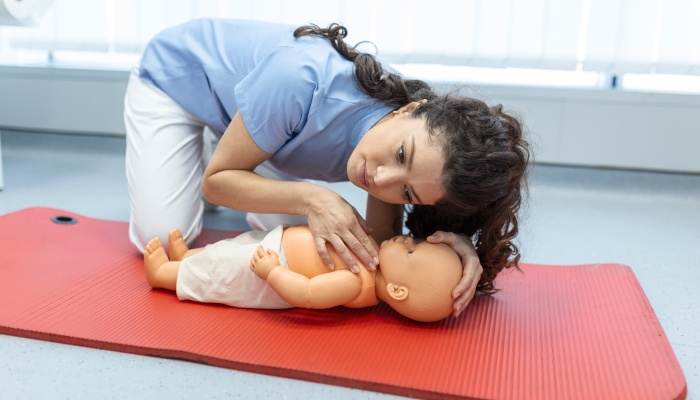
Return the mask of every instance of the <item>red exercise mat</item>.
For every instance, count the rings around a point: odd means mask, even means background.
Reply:
[[[478,296],[461,317],[427,325],[406,320],[385,306],[354,310],[341,308],[319,311],[298,309],[277,311],[236,309],[225,306],[180,302],[173,293],[150,289],[145,279],[141,257],[127,240],[127,223],[97,220],[54,209],[32,208],[0,216],[0,333],[137,354],[185,359],[210,365],[416,397],[495,399],[684,399],[687,391],[684,376],[666,337],[636,278],[629,267],[611,264],[568,267],[522,265],[523,273],[511,271],[496,281],[503,290],[493,297]],[[50,220],[58,214],[77,218],[76,224],[57,224]],[[205,240],[214,241],[235,233],[207,231]]]

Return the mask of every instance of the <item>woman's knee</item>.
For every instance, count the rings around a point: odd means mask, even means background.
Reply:
[[[156,237],[160,238],[164,248],[169,252],[168,243],[168,235],[170,231],[176,228],[181,230],[186,244],[189,245],[194,241],[201,232],[203,219],[203,205],[200,199],[197,204],[184,209],[178,209],[164,205],[161,209],[155,208],[147,209],[147,208],[132,210],[130,218],[129,231],[129,237],[131,242],[142,252],[143,252],[147,243]]]

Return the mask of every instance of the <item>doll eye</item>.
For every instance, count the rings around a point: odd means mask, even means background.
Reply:
[[[408,255],[410,256],[413,252],[414,251],[408,251]]]

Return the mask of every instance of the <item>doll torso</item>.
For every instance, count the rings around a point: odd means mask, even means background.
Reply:
[[[285,229],[282,238],[282,244],[288,264],[290,270],[305,276],[310,279],[321,274],[332,272],[323,262],[318,253],[311,233],[308,226],[295,226]],[[375,293],[375,278],[376,272],[367,270],[361,262],[353,255],[361,271],[357,274],[362,288],[360,296],[343,306],[357,308],[375,305],[379,302]],[[327,242],[326,246],[335,266],[335,270],[344,269],[349,269],[338,255],[334,248]]]

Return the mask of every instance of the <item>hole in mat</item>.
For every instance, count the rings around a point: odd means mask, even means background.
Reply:
[[[77,223],[77,219],[74,218],[69,216],[62,216],[58,215],[60,216],[55,216],[51,218],[51,221],[58,224],[69,225]]]

